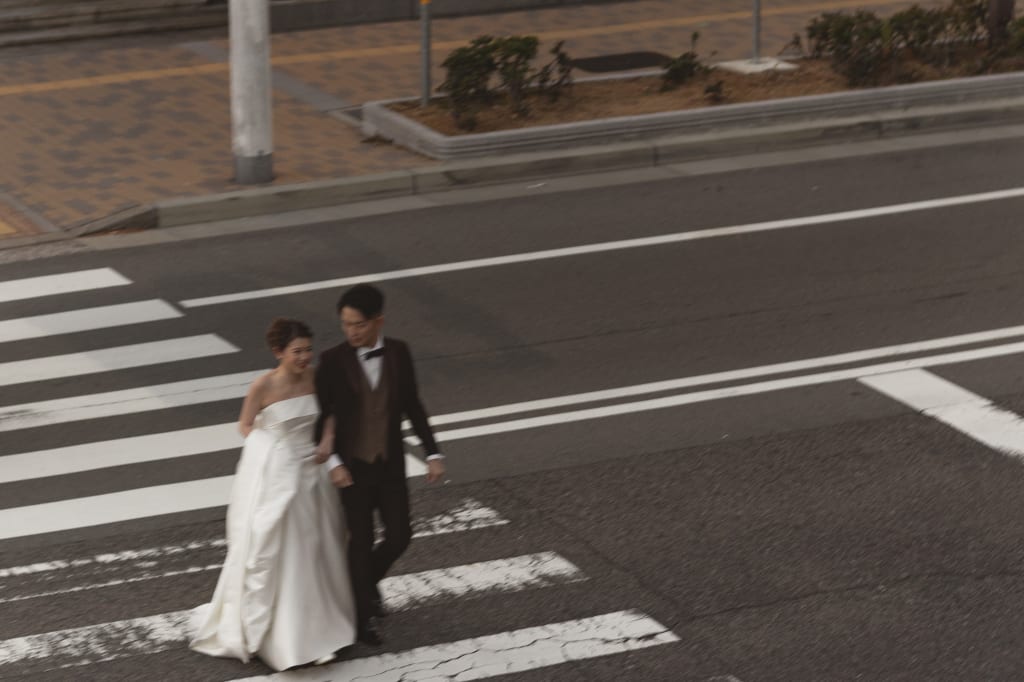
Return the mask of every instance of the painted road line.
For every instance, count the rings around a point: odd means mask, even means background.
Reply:
[[[430,421],[436,426],[630,397],[807,370],[1016,337],[1024,335],[1024,325],[1020,325],[813,358],[569,395],[507,404],[434,416]],[[242,445],[232,422],[218,425],[0,457],[0,483],[16,481],[231,449]],[[250,381],[263,372],[257,371],[135,389],[0,408],[0,431],[100,417],[107,417],[175,406],[242,397]],[[467,431],[446,431],[447,439],[466,437]],[[406,441],[415,446],[419,442],[410,436]],[[418,473],[425,473],[420,463]]]
[[[972,204],[1013,199],[1024,197],[1024,187],[1002,190],[794,218],[675,233],[648,237],[628,239],[482,258],[329,279],[306,283],[191,299],[179,302],[182,307],[192,308],[345,287],[358,283],[388,281],[515,264],[696,241],[715,238],[843,222]]]
[[[390,577],[382,581],[381,590],[387,609],[397,611],[449,603],[456,600],[537,589],[585,580],[586,576],[574,565],[555,553],[548,552]],[[45,633],[0,641],[0,666],[55,658],[54,667],[78,666],[143,654],[150,654],[182,646],[190,639],[189,610]]]
[[[110,268],[98,268],[60,274],[34,277],[0,282],[0,302],[4,302],[86,291],[132,284],[130,280]]]
[[[157,516],[227,506],[234,476],[229,475],[76,498],[0,510],[0,540],[122,522]],[[407,455],[407,477],[411,478],[420,475],[419,471],[426,468],[419,462],[408,462],[412,455]]]
[[[570,662],[623,653],[678,642],[679,638],[658,622],[637,611],[622,611],[593,617],[528,628],[400,652],[344,661],[328,665],[247,678],[236,682],[311,682],[369,680],[376,682],[405,682],[411,680],[429,680],[433,682],[475,680],[544,668]]]
[[[243,442],[236,423],[228,423],[90,443],[4,456],[0,458],[0,484],[45,477],[69,474],[117,466],[162,460],[240,448]]]
[[[15,228],[1,218],[0,219],[0,235],[8,235],[13,234],[16,232]]]
[[[976,441],[1006,454],[1017,457],[1024,456],[1024,421],[1017,414],[996,406],[992,402],[940,377],[923,370],[911,370],[860,379],[862,383],[898,401],[963,433]]]
[[[182,313],[163,300],[148,300],[137,302],[75,310],[66,312],[0,321],[0,343],[64,334],[123,326],[182,317]]]
[[[519,413],[552,409],[585,403],[618,399],[653,393],[675,391],[715,383],[723,383],[779,374],[790,373],[943,349],[963,345],[977,344],[1010,338],[1024,336],[1024,325],[1009,327],[906,343],[812,358],[707,374],[549,398],[507,404],[431,417],[431,423],[436,426],[476,420],[489,419]],[[419,445],[414,438],[410,444]],[[403,427],[411,428],[407,421]]]
[[[96,496],[0,510],[0,539],[4,539],[123,521],[165,514],[223,506],[228,501],[231,477],[227,476]],[[868,376],[1024,353],[1024,342],[1003,345],[767,381],[665,397],[507,421],[437,433],[440,442],[472,438],[582,421],[605,418],[705,402],[862,378]]]
[[[0,432],[58,424],[90,419],[124,415],[169,408],[242,398],[253,380],[268,370],[259,370],[115,391],[0,407]]]
[[[1,604],[86,591],[220,569],[227,543],[224,537],[168,546],[124,551],[68,560],[60,560],[0,569],[0,597]],[[494,510],[468,497],[453,508],[441,514],[423,518],[414,518],[412,523],[414,539],[499,527],[510,523]],[[217,563],[209,563],[181,568],[169,568],[165,566],[179,558],[193,559],[198,553],[207,553],[206,561],[216,559]],[[80,577],[90,582],[76,582],[78,571],[85,572]]]
[[[1010,344],[858,367],[773,380],[645,400],[494,423],[440,432],[436,434],[439,441],[445,442],[582,421],[605,418],[730,398],[754,395],[788,389],[859,379],[863,377],[926,367],[953,364],[1015,354],[1024,353],[1024,341]]]
[[[813,358],[603,390],[507,404],[435,416],[430,421],[437,426],[459,422],[499,417],[508,415],[689,388],[712,383],[727,382],[786,373],[940,349],[961,345],[981,343],[1024,335],[1024,325],[1021,325]],[[243,397],[249,383],[263,371],[254,371],[183,382],[27,404],[0,407],[0,431],[56,424],[92,418],[116,416],[170,407]],[[157,400],[159,396],[172,396],[174,400]]]
[[[27,360],[0,363],[0,386],[5,386],[147,366],[238,352],[240,349],[214,334],[199,335],[123,346]]]

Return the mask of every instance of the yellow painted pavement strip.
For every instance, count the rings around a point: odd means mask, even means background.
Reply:
[[[13,85],[0,87],[0,96],[6,96],[55,91],[169,78],[224,73],[229,69],[229,64],[216,63],[195,66],[128,72],[75,79]],[[538,37],[543,40],[567,39],[598,36],[677,27],[697,26],[709,23],[747,19],[751,17],[750,11],[724,13],[660,19],[629,23],[561,30],[556,33],[539,33]],[[275,66],[372,57],[384,57],[418,53],[421,46],[417,43],[379,47],[332,51],[283,56],[271,59]],[[894,0],[834,0],[827,2],[762,9],[762,17],[768,17],[880,6],[909,4]],[[464,40],[433,42],[434,50],[449,50],[466,44]]]
[[[0,219],[0,235],[7,234],[13,234],[16,230],[1,218]]]

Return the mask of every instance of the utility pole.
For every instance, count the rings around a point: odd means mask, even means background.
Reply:
[[[425,107],[429,105],[431,92],[431,0],[420,0],[421,28],[421,85],[422,89],[421,98],[421,106]]]
[[[754,0],[753,5],[753,47],[752,62],[759,63],[761,59],[761,48],[760,44],[761,40],[761,4],[760,0]]]
[[[236,182],[243,184],[267,183],[273,179],[272,93],[271,89],[269,0],[230,0],[229,9],[231,114],[232,118],[232,141]]]

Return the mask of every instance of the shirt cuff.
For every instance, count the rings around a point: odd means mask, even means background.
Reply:
[[[328,458],[326,465],[328,471],[332,470],[337,467],[344,465],[341,460],[337,454],[331,454]]]
[[[441,460],[445,459],[444,455],[443,455],[439,453],[435,453],[426,457],[426,461],[429,462],[433,460]]]

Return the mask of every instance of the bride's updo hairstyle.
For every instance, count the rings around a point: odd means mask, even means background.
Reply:
[[[304,323],[295,319],[283,318],[276,318],[272,322],[266,334],[267,343],[272,351],[282,351],[293,341],[298,338],[312,339],[313,335],[309,327]]]

